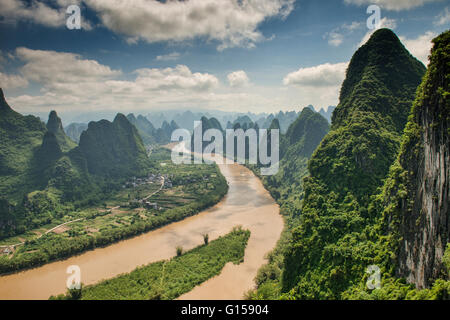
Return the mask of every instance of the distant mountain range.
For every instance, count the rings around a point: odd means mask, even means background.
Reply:
[[[332,120],[332,116],[334,111],[336,108],[335,106],[329,106],[326,112],[322,107],[319,112],[325,119],[327,119],[330,124],[331,124]]]
[[[265,129],[269,128],[274,118],[279,120],[281,133],[285,133],[290,125],[296,120],[300,113],[295,111],[289,112],[279,112],[275,114],[262,114],[226,112],[215,111],[214,110],[202,112],[182,111],[151,112],[146,116],[140,115],[136,115],[132,113],[127,116],[128,120],[136,126],[145,144],[164,144],[169,142],[171,133],[167,132],[168,127],[181,128],[193,131],[195,121],[199,121],[204,117],[209,118],[214,118],[221,124],[222,128],[232,128],[235,123],[239,123],[243,126],[247,122],[247,126],[251,123],[258,124],[259,128]],[[72,141],[78,142],[82,131],[87,130],[87,123],[72,123],[65,127],[65,131]],[[312,105],[308,107],[313,109]]]

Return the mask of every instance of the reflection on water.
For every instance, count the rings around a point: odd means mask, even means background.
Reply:
[[[65,285],[67,277],[66,270],[69,265],[78,265],[81,269],[82,282],[87,285],[131,271],[139,266],[175,256],[175,247],[181,245],[186,251],[204,243],[202,235],[207,232],[212,240],[228,233],[234,226],[241,225],[252,232],[245,254],[244,262],[240,265],[226,265],[222,273],[218,276],[206,282],[181,298],[196,299],[241,299],[244,293],[254,285],[253,280],[259,267],[265,263],[264,257],[277,243],[283,227],[283,222],[277,205],[258,179],[245,167],[235,164],[233,165],[219,165],[230,186],[228,195],[216,206],[197,215],[140,236],[111,245],[105,248],[100,248],[62,261],[54,262],[38,268],[7,276],[0,277],[0,299],[46,299],[50,296],[65,292]]]

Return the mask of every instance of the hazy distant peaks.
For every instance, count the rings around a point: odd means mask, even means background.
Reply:
[[[329,106],[326,112],[324,108],[321,108],[321,110],[319,112],[323,117],[327,119],[330,124],[331,124],[332,120],[332,116],[333,112],[336,108],[335,106]]]

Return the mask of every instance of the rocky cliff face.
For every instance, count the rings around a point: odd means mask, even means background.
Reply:
[[[450,154],[449,135],[450,131],[450,103],[449,99],[450,91],[449,87],[450,71],[450,31],[435,39],[435,46],[433,50],[428,72],[419,90],[417,99],[407,127],[406,138],[399,159],[400,164],[405,170],[407,196],[399,200],[400,218],[399,230],[401,236],[398,259],[398,270],[399,276],[404,277],[419,288],[428,287],[433,279],[439,277],[442,271],[442,259],[446,246],[450,239],[449,214]]]

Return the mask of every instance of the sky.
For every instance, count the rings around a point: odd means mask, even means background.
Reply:
[[[317,110],[338,104],[339,91],[349,62],[353,54],[373,33],[367,22],[373,13],[367,13],[369,5],[377,5],[380,9],[380,20],[376,27],[386,27],[394,30],[408,50],[426,65],[432,39],[450,27],[450,0],[166,0],[0,0],[0,84],[11,107],[21,113],[39,113],[54,110],[63,113],[118,111],[125,113],[173,109],[202,109],[259,113],[300,110],[311,104]],[[67,20],[73,21],[73,12],[66,12],[70,4],[80,7],[81,29],[68,29]]]

